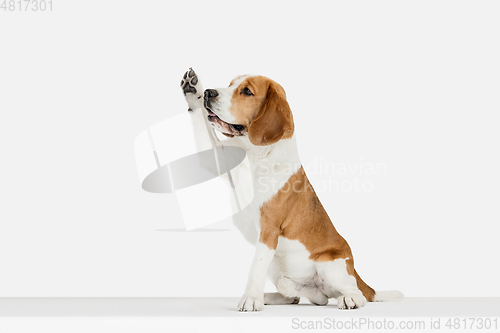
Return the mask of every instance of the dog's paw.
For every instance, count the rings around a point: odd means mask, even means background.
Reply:
[[[328,297],[318,290],[314,291],[316,292],[309,293],[311,294],[308,297],[309,301],[313,304],[319,306],[324,306],[328,304],[330,302],[329,301]]]
[[[264,296],[264,305],[280,305],[297,304],[301,301],[299,297],[288,297],[284,296],[279,293],[265,293]]]
[[[262,300],[251,296],[246,296],[244,295],[241,299],[238,305],[238,310],[242,312],[253,311],[259,311],[263,310],[264,306],[263,298]]]
[[[356,294],[353,294],[349,295],[343,295],[337,298],[337,305],[339,309],[354,309],[362,307],[366,304],[366,300],[364,296],[362,295]]]
[[[191,67],[184,75],[180,85],[187,102],[188,102],[188,111],[192,111],[199,108],[203,107],[203,89],[200,81],[195,71]]]
[[[190,94],[191,93],[196,94],[198,91],[195,86],[198,84],[199,80],[195,72],[191,67],[188,71],[186,71],[180,84],[182,89],[184,93],[184,95]]]

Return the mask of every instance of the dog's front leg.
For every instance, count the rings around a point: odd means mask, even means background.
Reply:
[[[260,241],[258,241],[256,245],[256,249],[250,271],[246,289],[245,292],[238,305],[238,311],[259,311],[263,309],[264,305],[264,293],[263,291],[267,276],[267,273],[275,252],[275,248],[273,249]]]
[[[213,127],[208,121],[208,112],[204,106],[204,90],[200,79],[195,71],[191,68],[185,72],[180,85],[188,106],[188,111],[191,117],[194,133],[203,133],[207,130],[213,147],[214,145],[221,146],[238,146],[243,148],[240,141],[235,138],[226,138],[221,141],[218,136],[217,136]],[[207,142],[203,141],[200,142],[202,136],[195,136],[196,145],[200,151],[207,149]]]
[[[203,103],[204,97],[204,90],[201,81],[195,71],[191,67],[184,75],[181,81],[181,88],[188,105],[188,110],[191,115],[194,133],[199,133],[208,131],[212,145],[217,145],[221,143],[214,131],[213,127],[209,124],[207,119],[208,113],[205,108]],[[200,151],[203,150],[199,147],[206,147],[207,142],[199,142],[200,138],[195,136],[196,144]]]

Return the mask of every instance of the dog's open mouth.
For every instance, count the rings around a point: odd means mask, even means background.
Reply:
[[[232,135],[240,136],[244,134],[245,127],[243,125],[233,124],[228,123],[219,118],[218,116],[207,107],[205,107],[208,112],[208,121],[213,123],[217,125],[219,125],[219,127],[222,131]]]
[[[218,120],[222,121],[216,114],[211,111],[212,110],[207,109],[208,113],[208,119],[213,121],[218,119]]]

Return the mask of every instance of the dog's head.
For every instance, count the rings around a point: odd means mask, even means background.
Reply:
[[[228,136],[248,136],[251,143],[257,146],[263,146],[272,144],[284,139],[292,137],[294,130],[293,116],[287,101],[285,91],[279,84],[268,78],[261,76],[239,76],[232,80],[228,88],[208,89],[204,91],[204,105],[209,113],[208,119],[215,128]]]

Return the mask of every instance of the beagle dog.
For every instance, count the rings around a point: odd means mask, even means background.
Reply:
[[[394,300],[403,297],[399,291],[377,292],[364,282],[355,270],[352,252],[347,242],[336,230],[309,181],[299,160],[294,132],[293,116],[283,87],[267,77],[245,75],[237,77],[225,88],[203,90],[200,80],[194,70],[189,69],[180,83],[191,112],[204,112],[209,123],[213,128],[231,138],[223,141],[225,145],[236,145],[246,150],[252,174],[254,195],[253,201],[240,213],[233,217],[234,223],[243,234],[246,240],[255,246],[255,252],[244,294],[238,305],[238,311],[261,311],[265,304],[297,304],[302,296],[317,305],[326,305],[330,298],[336,298],[339,309],[354,309],[364,306],[366,302]],[[264,294],[263,290],[268,276],[279,292]]]

